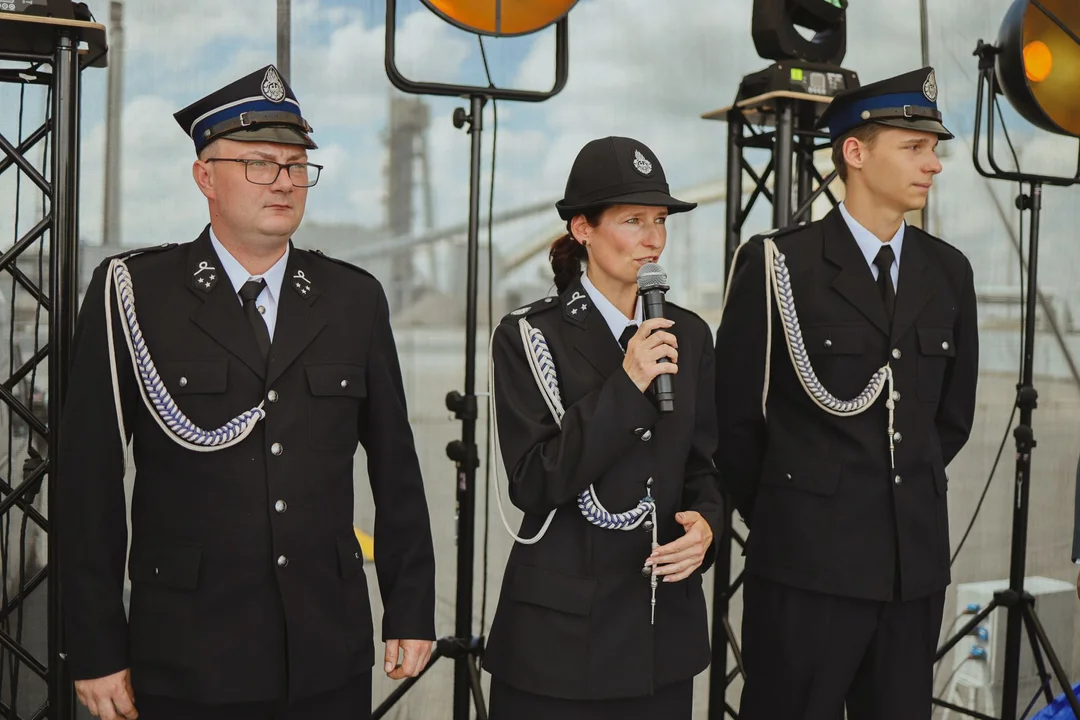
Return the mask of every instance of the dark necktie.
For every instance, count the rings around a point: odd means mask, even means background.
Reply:
[[[619,339],[619,343],[624,353],[627,351],[629,341],[636,333],[639,326],[630,324],[625,327]]]
[[[891,322],[894,313],[895,301],[895,289],[892,282],[891,269],[895,256],[892,247],[888,244],[884,244],[881,248],[874,261],[874,265],[878,268],[878,277],[877,282],[885,307],[887,315]]]
[[[256,305],[256,299],[266,286],[265,279],[247,281],[240,289],[239,295],[243,302],[244,312],[255,334],[256,339],[264,358],[268,356],[271,343],[268,328]]]

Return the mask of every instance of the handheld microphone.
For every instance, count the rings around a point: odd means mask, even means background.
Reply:
[[[664,297],[669,288],[665,271],[657,263],[646,263],[639,270],[637,276],[640,297],[642,298],[644,320],[665,317],[664,308]],[[665,373],[657,376],[651,383],[651,388],[655,396],[659,411],[665,413],[674,412],[674,383],[672,374]],[[670,362],[669,358],[662,358],[657,362]]]

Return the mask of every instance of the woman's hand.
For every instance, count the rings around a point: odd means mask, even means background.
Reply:
[[[684,536],[671,543],[657,547],[646,561],[646,566],[657,565],[656,575],[663,576],[663,582],[677,582],[690,576],[702,563],[708,550],[713,542],[713,532],[707,521],[696,511],[676,512],[675,520],[684,527]]]
[[[629,341],[623,364],[624,370],[643,394],[658,375],[667,373],[674,374],[678,372],[677,360],[678,356],[678,341],[674,335],[663,330],[671,327],[675,322],[665,318],[653,318],[642,323],[635,334]],[[661,358],[666,358],[670,362],[660,362]]]

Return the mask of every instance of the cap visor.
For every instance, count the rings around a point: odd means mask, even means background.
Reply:
[[[231,140],[249,142],[264,142],[294,145],[300,145],[309,149],[317,149],[317,146],[307,133],[292,126],[262,126],[251,129],[239,130],[219,136]]]
[[[904,129],[933,133],[943,140],[953,139],[954,135],[945,128],[941,123],[935,120],[923,118],[910,120],[902,119],[891,119],[876,121],[879,124]]]
[[[593,208],[614,205],[637,205],[666,207],[671,214],[691,211],[697,207],[697,203],[686,202],[674,198],[668,194],[657,190],[653,190],[615,196],[580,205],[567,205],[561,201],[555,205],[563,220],[568,220],[583,211]]]

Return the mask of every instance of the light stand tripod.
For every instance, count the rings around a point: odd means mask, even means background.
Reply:
[[[456,109],[453,116],[454,126],[460,129],[468,125],[471,138],[469,214],[467,242],[465,385],[464,394],[454,391],[447,394],[446,405],[462,423],[462,437],[447,445],[447,456],[456,463],[457,532],[457,571],[454,636],[439,638],[428,665],[419,676],[405,681],[372,713],[372,720],[379,720],[440,657],[455,659],[453,706],[453,720],[470,720],[470,696],[475,706],[478,720],[487,718],[480,680],[480,667],[484,646],[484,638],[472,635],[473,619],[474,540],[476,493],[476,472],[479,462],[476,434],[478,407],[476,392],[476,338],[478,307],[478,274],[482,112],[487,101],[503,99],[536,102],[546,100],[562,90],[568,77],[568,23],[565,17],[556,24],[556,77],[552,88],[546,92],[414,82],[401,74],[395,63],[396,0],[387,0],[385,50],[385,64],[388,77],[395,86],[404,92],[470,98],[470,110]]]
[[[1037,270],[1043,184],[1065,187],[1080,183],[1080,155],[1074,177],[1050,177],[1004,171],[998,166],[994,154],[996,76],[994,66],[998,48],[980,41],[975,53],[980,59],[973,150],[975,168],[984,177],[1030,184],[1030,195],[1021,194],[1017,199],[1018,210],[1031,212],[1021,381],[1018,387],[1017,402],[1021,419],[1014,431],[1016,445],[1015,500],[1013,507],[1011,559],[1009,588],[995,593],[993,600],[939,650],[936,658],[939,662],[947,653],[998,608],[1007,608],[1006,642],[1001,713],[1003,720],[1012,720],[1017,717],[1019,674],[1022,629],[1026,629],[1040,680],[1040,691],[1051,702],[1050,679],[1043,656],[1048,660],[1054,676],[1063,689],[1075,716],[1080,719],[1080,704],[1034,608],[1034,597],[1024,589],[1032,451],[1036,445],[1031,419],[1039,397],[1033,385],[1033,363],[1036,311],[1038,299]],[[979,155],[983,101],[987,89],[988,142],[987,157],[993,172],[984,171]],[[935,704],[972,717],[995,720],[985,715],[935,699]],[[1031,701],[1021,717],[1026,716],[1038,696]]]

